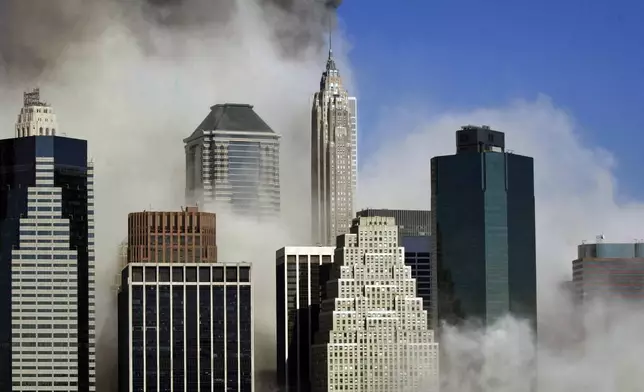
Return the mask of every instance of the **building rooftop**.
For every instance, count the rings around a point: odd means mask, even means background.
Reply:
[[[210,131],[214,130],[235,131],[275,133],[254,110],[252,105],[246,104],[226,103],[224,104],[218,104],[211,107],[211,111],[208,115],[197,128],[197,130],[206,130]]]

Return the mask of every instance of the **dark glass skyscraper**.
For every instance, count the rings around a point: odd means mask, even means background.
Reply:
[[[239,263],[130,263],[122,270],[122,280],[119,295],[119,380],[121,392],[165,391],[226,391],[253,392],[253,320],[251,302],[251,268],[249,264]]]
[[[417,292],[417,296],[422,298],[423,302],[423,309],[427,311],[428,315],[427,319],[430,327],[433,326],[432,319],[432,309],[434,305],[432,302],[432,281],[431,260],[430,256],[431,248],[431,236],[408,236],[402,238],[402,245],[405,251],[404,255],[405,265],[410,266],[412,278],[416,279]]]
[[[537,303],[536,288],[535,219],[533,159],[505,151],[504,134],[486,127],[467,126],[456,132],[457,154],[437,157],[431,159],[433,246],[433,267],[438,284],[433,296],[438,298],[438,319],[454,323],[467,318],[477,319],[488,325],[507,313],[528,319],[536,326]]]
[[[35,120],[42,115],[51,115],[49,105],[26,100],[17,131],[22,137],[0,141],[0,392],[35,390],[95,391],[95,310],[93,169],[87,158],[87,141],[55,136],[47,128],[47,134],[32,123],[45,124]],[[44,136],[28,136],[39,133]]]

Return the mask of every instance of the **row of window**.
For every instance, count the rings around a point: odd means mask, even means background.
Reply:
[[[250,266],[238,266],[191,267],[193,266],[181,267],[149,266],[143,267],[131,266],[131,281],[134,282],[198,282],[205,282],[209,283],[216,282],[250,282]]]

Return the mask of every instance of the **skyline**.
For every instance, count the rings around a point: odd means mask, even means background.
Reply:
[[[21,93],[38,83],[57,112],[61,132],[73,137],[87,137],[95,160],[97,183],[97,260],[115,258],[117,247],[124,236],[126,214],[153,205],[155,209],[178,209],[184,193],[170,178],[183,176],[183,153],[180,140],[188,135],[210,105],[220,102],[250,102],[284,138],[283,171],[287,227],[255,227],[222,218],[224,260],[259,259],[259,268],[271,267],[272,251],[289,243],[301,243],[296,234],[298,222],[292,210],[303,208],[297,194],[308,188],[292,181],[304,172],[288,164],[302,161],[296,147],[308,140],[308,97],[314,90],[327,50],[312,47],[296,61],[283,57],[267,37],[272,31],[253,7],[241,7],[241,14],[228,25],[236,36],[232,46],[228,37],[213,37],[212,31],[185,32],[170,32],[154,25],[148,27],[160,43],[157,53],[144,52],[128,34],[125,21],[116,18],[96,43],[70,45],[44,79],[24,83],[1,76],[0,85],[6,86],[0,97],[1,136],[11,137]],[[427,208],[429,204],[429,158],[452,152],[453,132],[465,124],[487,124],[509,135],[509,149],[534,157],[537,198],[537,234],[540,295],[548,294],[547,288],[563,276],[569,276],[571,257],[580,241],[604,232],[611,241],[641,237],[638,232],[644,213],[642,203],[625,207],[617,204],[612,196],[615,175],[614,158],[585,141],[568,113],[560,109],[560,103],[526,94],[523,102],[480,100],[476,106],[488,109],[469,110],[449,103],[431,117],[418,110],[423,101],[408,101],[402,96],[397,107],[380,113],[360,108],[362,135],[371,135],[384,150],[369,151],[368,145],[359,153],[361,162],[359,193],[363,195],[357,207]],[[364,72],[348,63],[343,52],[342,35],[334,39],[334,48],[340,48],[344,75]],[[233,249],[247,241],[247,232],[272,232],[241,251]],[[109,262],[97,263],[98,276],[107,276],[114,271]],[[102,325],[109,325],[110,312],[102,311],[98,316]],[[360,99],[366,95],[357,77],[355,95]],[[103,309],[110,308],[109,300],[97,295]],[[357,47],[361,41],[349,33],[350,43]],[[365,118],[387,119],[372,121],[372,126],[365,125]],[[204,54],[200,49],[207,44],[213,52]],[[426,167],[428,170],[404,170],[410,167]],[[258,329],[270,320],[258,320]],[[389,132],[377,131],[389,127]]]

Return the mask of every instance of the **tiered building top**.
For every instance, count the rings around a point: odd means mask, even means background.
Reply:
[[[319,325],[312,351],[313,371],[312,391],[367,391],[383,392],[421,389],[435,391],[438,387],[438,343],[434,342],[434,332],[427,327],[427,312],[423,310],[422,299],[416,296],[416,283],[409,266],[405,266],[403,258],[404,250],[398,246],[398,230],[393,217],[362,217],[354,219],[350,232],[340,237],[330,278],[323,293]]]
[[[30,92],[24,92],[24,103],[17,120],[15,128],[16,132],[15,137],[24,137],[40,135],[49,136],[55,136],[58,130],[58,126],[56,116],[52,108],[48,103],[41,101],[40,96],[40,91],[37,87]]]

